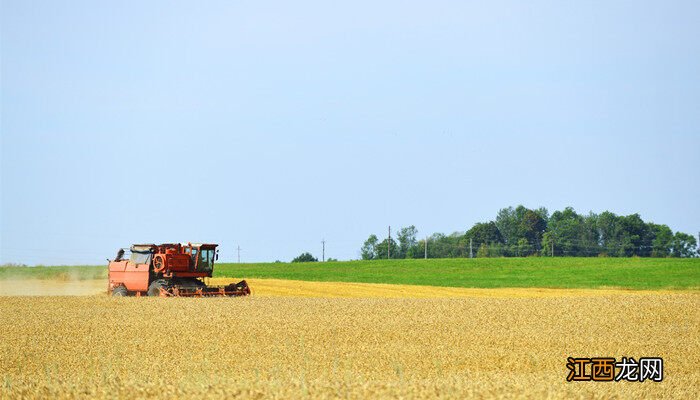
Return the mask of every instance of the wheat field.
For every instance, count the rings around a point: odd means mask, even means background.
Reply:
[[[340,282],[320,282],[276,279],[247,279],[254,297],[300,297],[345,298],[448,298],[489,297],[504,298],[579,297],[595,297],[615,295],[642,294],[665,294],[680,293],[676,290],[656,290],[652,291],[611,288],[594,289],[572,288],[476,288],[407,285],[372,283]],[[108,289],[104,279],[79,280],[12,279],[0,279],[0,296],[80,296],[105,294]],[[206,280],[209,285],[225,285],[243,278],[212,278]],[[696,289],[685,293],[700,293]]]
[[[79,297],[0,297],[0,398],[153,398],[157,397],[330,398],[491,398],[640,397],[669,398],[698,398],[700,383],[700,297],[697,293],[651,294],[517,298],[446,298],[438,299],[253,297],[229,299],[110,298],[103,295]],[[566,356],[583,357],[661,356],[665,361],[664,382],[566,382]]]
[[[347,282],[321,282],[275,279],[248,279],[252,292],[255,296],[292,297],[355,298],[420,298],[424,299],[437,298],[469,298],[473,297],[482,298],[492,297],[499,298],[531,298],[554,297],[591,297],[636,294],[671,294],[680,292],[672,290],[658,290],[650,291],[613,288],[592,289],[572,288],[475,288],[369,283]],[[224,285],[231,282],[232,278],[212,278],[207,281],[213,285]],[[104,283],[100,282],[99,290],[104,291]]]

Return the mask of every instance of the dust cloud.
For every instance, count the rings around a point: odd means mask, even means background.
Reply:
[[[72,280],[60,279],[56,280],[50,279],[0,279],[0,296],[86,296],[106,293],[107,289],[107,283],[106,279],[81,280],[76,279]]]

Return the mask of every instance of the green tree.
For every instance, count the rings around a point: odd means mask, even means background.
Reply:
[[[375,247],[375,259],[387,259],[389,251],[390,250],[391,255],[391,259],[397,259],[402,258],[401,256],[399,247],[396,241],[392,238],[390,239],[385,239],[379,243]],[[390,246],[390,249],[387,248]]]
[[[555,254],[560,254],[566,256],[575,256],[581,254],[581,240],[583,229],[583,218],[570,207],[566,207],[563,211],[555,211],[549,219],[548,228],[551,234],[550,239],[554,239]]]
[[[697,250],[697,242],[694,236],[680,232],[676,232],[672,242],[671,253],[673,257],[694,257],[698,255]]]
[[[491,245],[498,243],[503,243],[503,238],[494,221],[484,223],[477,223],[465,233],[465,237],[467,244],[471,238],[473,248],[479,248],[483,244]]]
[[[503,243],[507,245],[514,245],[519,237],[519,229],[518,218],[516,214],[516,210],[512,207],[500,209],[498,212],[495,223],[501,235],[502,235]]]
[[[589,214],[582,217],[580,236],[580,243],[581,247],[579,251],[579,256],[598,256],[601,252],[599,234],[597,226],[598,220],[598,215],[590,211]]]
[[[453,234],[447,235],[440,233],[434,233],[429,239],[428,248],[429,258],[455,258],[459,257],[463,258],[468,256],[468,241],[465,237],[463,232],[454,232]]]
[[[406,258],[408,254],[410,249],[417,246],[417,229],[412,225],[400,229],[397,235],[397,238],[399,243],[398,254],[398,258]]]
[[[619,217],[615,214],[609,211],[605,211],[598,215],[596,223],[596,227],[598,234],[601,249],[605,255],[617,255],[618,248],[620,244],[619,223]]]
[[[489,247],[486,243],[482,243],[479,247],[476,254],[476,257],[481,258],[485,258],[490,256]]]
[[[409,247],[406,257],[407,258],[414,258],[412,259],[420,258],[424,258],[425,256],[425,239],[418,241],[415,246],[413,246]]]
[[[700,256],[695,237],[679,232],[674,235],[668,226],[644,222],[638,214],[620,216],[608,211],[597,214],[590,212],[586,215],[578,214],[571,206],[555,212],[550,216],[546,208],[530,209],[520,205],[500,209],[495,221],[474,224],[466,233],[455,232],[449,235],[435,233],[428,238],[427,256],[431,258],[469,257],[471,249],[491,257],[543,255],[552,256],[594,256],[689,257]],[[424,258],[426,240],[417,241],[417,229],[413,225],[398,230],[397,241],[379,240],[374,234],[362,245],[361,254],[363,259],[386,259],[387,247],[391,246],[391,258]]]
[[[634,256],[649,256],[651,252],[652,239],[647,225],[638,214],[625,216],[618,218],[618,232],[620,239],[618,255],[627,257]]]
[[[553,233],[549,231],[544,233],[542,238],[541,245],[541,251],[542,255],[553,256],[553,243],[555,242],[555,238]]]
[[[531,247],[526,238],[520,238],[516,246],[516,256],[520,257],[525,256],[531,254]]]
[[[317,262],[318,260],[317,258],[313,257],[310,253],[306,252],[298,256],[292,260],[293,263],[300,262]]]
[[[469,257],[469,241],[465,237],[465,232],[454,232],[449,236],[449,240],[450,250],[449,257],[454,258],[464,258]]]
[[[450,253],[450,247],[451,247],[449,238],[445,234],[441,233],[435,233],[431,235],[428,241],[428,252],[429,258],[448,258]]]
[[[499,210],[495,223],[501,235],[506,246],[507,255],[515,255],[520,251],[519,242],[523,238],[530,244],[533,251],[539,250],[542,236],[547,229],[548,217],[546,208],[541,208],[534,210],[527,208],[519,204],[516,208],[510,207]]]
[[[527,243],[536,244],[537,248],[532,250],[539,250],[539,244],[547,227],[547,222],[539,213],[533,210],[526,209],[522,215],[522,217],[519,222],[519,231],[521,237],[517,240],[525,239]]]
[[[653,236],[651,251],[651,257],[667,257],[671,255],[672,248],[674,237],[672,230],[666,225],[659,225],[649,222],[648,227]]]
[[[361,249],[361,256],[363,260],[371,260],[377,258],[377,252],[376,248],[379,241],[376,235],[371,234],[367,240],[364,243]]]

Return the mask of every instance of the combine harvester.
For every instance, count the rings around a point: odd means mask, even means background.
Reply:
[[[222,296],[245,296],[251,293],[250,289],[245,280],[224,286],[207,286],[201,279],[212,276],[214,263],[218,258],[217,244],[202,244],[182,243],[180,244],[136,244],[131,246],[130,250],[131,254],[129,259],[124,259],[124,249],[120,249],[115,260],[109,261],[108,295],[117,296],[139,296],[143,295],[168,297],[169,296],[207,297]]]

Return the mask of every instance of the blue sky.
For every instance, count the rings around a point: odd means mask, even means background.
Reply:
[[[320,257],[321,239],[326,239],[326,257],[357,259],[360,246],[370,233],[385,235],[386,228],[415,224],[420,235],[467,230],[475,222],[493,219],[499,208],[518,204],[555,210],[570,205],[580,212],[611,210],[619,214],[640,213],[644,219],[696,235],[700,229],[700,7],[698,2],[601,1],[387,2],[170,2],[35,2],[2,0],[1,25],[1,178],[0,263],[56,264],[101,263],[120,247],[136,242],[203,241],[220,243],[223,260],[234,260],[240,244],[242,261],[288,260],[306,250]]]

